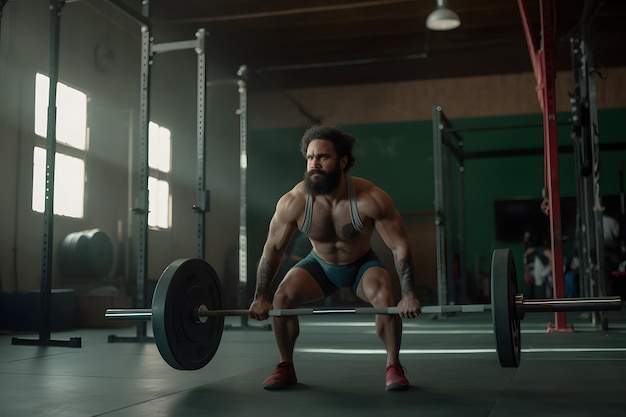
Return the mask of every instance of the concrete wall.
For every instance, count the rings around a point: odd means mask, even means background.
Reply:
[[[536,82],[533,73],[521,73],[504,75],[373,84],[369,85],[294,90],[289,93],[306,111],[324,123],[346,125],[428,120],[432,119],[432,105],[437,104],[442,106],[447,116],[451,119],[533,114],[541,112],[536,91]],[[300,113],[290,100],[276,91],[252,96],[250,106],[250,125],[259,128],[275,128],[308,126],[312,122]],[[599,69],[606,78],[597,77],[597,104],[599,109],[622,108],[626,107],[626,68]],[[556,80],[557,112],[570,112],[569,94],[574,88],[573,72],[558,72]]]

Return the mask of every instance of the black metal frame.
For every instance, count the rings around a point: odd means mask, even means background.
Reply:
[[[465,231],[464,161],[471,159],[525,155],[543,155],[543,148],[534,148],[500,151],[484,151],[466,152],[463,147],[464,139],[461,133],[508,129],[537,128],[544,126],[536,123],[499,125],[476,127],[454,127],[449,119],[445,115],[441,106],[435,105],[433,109],[433,144],[434,166],[434,188],[435,196],[434,200],[437,247],[437,267],[438,303],[442,305],[457,301],[456,296],[467,296],[467,282],[465,244],[466,246]],[[459,165],[458,170],[458,197],[452,205],[452,191],[450,187],[450,156],[455,157]],[[460,294],[456,294],[456,289],[454,271],[454,261],[455,249],[457,245],[460,271],[459,284]],[[560,147],[560,151],[573,151],[573,147]],[[459,230],[453,230],[455,214]],[[454,207],[458,212],[451,213],[449,207]],[[568,126],[569,122],[562,122],[557,125]]]
[[[196,40],[154,44],[151,32],[149,0],[142,1],[142,10],[140,15],[118,0],[108,0],[113,4],[141,24],[140,110],[139,119],[139,168],[137,197],[132,212],[137,215],[137,231],[138,235],[135,308],[147,308],[146,284],[147,280],[148,230],[149,197],[148,186],[149,171],[148,152],[150,112],[151,69],[154,54],[193,48],[197,55],[197,123],[196,127],[197,145],[197,203],[191,207],[196,214],[197,225],[196,230],[196,256],[200,259],[204,259],[205,251],[205,215],[209,210],[209,193],[205,186],[205,137],[206,79],[205,44],[206,32],[203,28],[196,31]],[[147,322],[137,322],[136,336],[132,337],[109,335],[108,342],[152,342],[155,338],[147,336]]]
[[[249,70],[246,65],[242,65],[237,70],[236,77],[232,78],[220,79],[212,80],[206,83],[207,87],[216,86],[236,86],[238,91],[239,105],[237,112],[239,119],[239,132],[240,194],[239,228],[238,243],[238,282],[237,289],[238,293],[237,304],[241,309],[247,307],[248,299],[248,264],[247,259],[248,255],[247,246],[247,166],[248,162],[247,151],[248,132],[247,99],[247,89],[249,74]],[[254,326],[249,325],[249,317],[246,315],[239,315],[241,320],[240,325],[237,326],[228,324],[224,326],[224,330],[238,329],[255,330],[261,329],[266,330],[272,329],[270,325]]]
[[[46,149],[46,156],[45,205],[43,217],[42,258],[40,297],[39,338],[35,339],[12,338],[12,345],[58,346],[79,348],[82,344],[80,337],[72,337],[68,340],[51,340],[51,317],[52,283],[53,237],[54,225],[54,207],[55,171],[57,111],[56,106],[58,75],[61,12],[65,4],[65,0],[50,0],[50,33],[49,56],[49,92]]]
[[[448,226],[454,224],[453,214],[446,208],[451,207],[457,208],[458,236],[458,247],[461,291],[467,294],[466,287],[465,229],[464,164],[465,156],[463,148],[463,139],[459,133],[452,130],[452,125],[443,112],[441,106],[435,105],[433,109],[433,145],[434,167],[434,194],[435,218],[437,249],[437,273],[438,303],[442,306],[456,301],[456,293],[454,272],[455,236],[453,228]],[[454,205],[448,204],[452,199],[451,190],[449,186],[450,160],[449,155],[453,155],[459,164],[458,171],[458,204]],[[449,152],[444,152],[444,146]],[[454,140],[450,140],[450,134]]]
[[[606,271],[604,252],[602,218],[604,211],[601,198],[599,164],[600,148],[598,132],[599,131],[596,98],[595,70],[590,39],[590,26],[583,26],[582,33],[570,39],[572,60],[572,67],[574,72],[575,88],[571,98],[573,123],[571,136],[574,143],[575,167],[580,180],[577,184],[577,236],[579,247],[581,293],[586,296],[604,296],[607,292],[605,284]],[[609,324],[605,313],[597,311],[592,313],[592,322],[597,327],[607,328]]]
[[[580,35],[571,38],[571,52],[575,83],[575,90],[572,95],[571,135],[574,146],[558,146],[558,153],[573,152],[577,177],[577,236],[581,266],[581,288],[583,296],[592,297],[601,297],[606,296],[605,278],[607,274],[604,255],[602,223],[603,208],[600,187],[599,161],[600,151],[619,150],[626,149],[626,143],[600,144],[596,96],[595,71],[590,36],[590,25],[583,23]],[[545,151],[540,148],[519,149],[514,151],[498,151],[462,152],[462,147],[455,148],[453,143],[446,138],[446,134],[453,134],[457,143],[462,143],[462,138],[458,132],[543,126],[538,124],[522,125],[506,125],[489,127],[453,128],[439,106],[435,106],[433,112],[435,175],[435,205],[437,232],[438,278],[439,288],[450,279],[450,261],[444,262],[439,258],[445,254],[449,254],[451,245],[447,240],[450,235],[445,226],[451,222],[445,210],[445,175],[443,171],[443,145],[447,146],[462,166],[463,159],[478,158],[501,157],[508,155],[541,155]],[[592,321],[597,327],[608,328],[606,313],[596,310],[592,315]],[[448,299],[445,288],[440,298],[440,304]],[[465,231],[461,230],[458,235],[463,236]],[[463,207],[462,200],[458,206]],[[569,123],[556,123],[564,125]]]
[[[141,23],[141,57],[139,125],[139,163],[138,190],[135,205],[131,210],[138,220],[137,225],[137,267],[135,285],[135,306],[139,308],[146,308],[147,255],[148,251],[148,209],[149,205],[148,184],[149,171],[148,160],[148,139],[149,135],[151,68],[152,62],[151,39],[150,12],[149,1],[142,2],[142,15],[138,15],[118,1],[111,2]],[[138,322],[136,328],[136,337],[124,337],[109,335],[108,342],[144,342],[155,341],[152,337],[147,337],[147,322]]]
[[[205,215],[210,209],[210,196],[209,192],[206,188],[206,154],[205,145],[206,91],[206,57],[204,52],[206,33],[205,29],[199,29],[196,35],[198,41],[197,54],[197,128],[196,132],[197,164],[196,173],[197,181],[196,186],[197,202],[191,209],[196,212],[196,256],[200,259],[204,259],[205,253],[205,232],[206,228]]]

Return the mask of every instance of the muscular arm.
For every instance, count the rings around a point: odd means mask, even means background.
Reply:
[[[269,297],[269,291],[273,280],[279,268],[280,261],[276,261],[274,256],[266,256],[265,254],[261,257],[257,271],[256,286],[255,297]]]
[[[376,209],[372,212],[376,228],[384,242],[391,250],[393,255],[394,261],[400,284],[402,296],[415,295],[414,286],[415,268],[407,233],[400,215],[394,205],[390,196],[382,190],[375,188],[371,193]]]
[[[396,254],[399,252],[393,252],[397,272],[399,277],[401,292],[403,296],[413,294],[415,293],[414,288],[414,279],[413,281],[414,273],[414,267],[411,255],[400,257]]]
[[[290,241],[297,229],[297,222],[296,224],[297,212],[295,199],[292,194],[288,193],[280,199],[276,206],[276,210],[270,222],[268,235],[259,264],[257,271],[256,287],[255,298],[260,297],[268,297],[271,284],[279,269],[284,251],[288,246]]]

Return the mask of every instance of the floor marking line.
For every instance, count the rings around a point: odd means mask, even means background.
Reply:
[[[579,348],[533,348],[521,349],[525,353],[573,353],[596,352],[626,352],[626,347],[622,348],[602,348],[583,347]],[[467,349],[402,349],[400,354],[469,354],[494,353],[497,351],[492,348],[469,348]],[[348,349],[326,348],[297,348],[296,352],[307,353],[336,354],[363,355],[387,354],[384,349]]]

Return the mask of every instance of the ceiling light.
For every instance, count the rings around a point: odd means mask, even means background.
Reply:
[[[440,31],[452,30],[460,26],[461,22],[459,16],[453,11],[447,8],[447,0],[437,0],[437,8],[428,15],[426,22],[427,28],[431,30]]]

